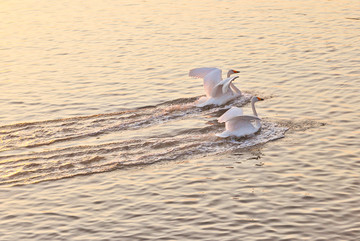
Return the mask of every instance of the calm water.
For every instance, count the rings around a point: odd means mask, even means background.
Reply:
[[[219,0],[185,1],[66,1],[25,0],[0,2],[1,65],[0,78],[0,240],[358,240],[360,236],[360,140],[360,6],[358,1],[223,1]],[[204,93],[201,80],[188,78],[188,70],[197,67],[215,67],[240,70],[240,77],[234,83],[246,94],[241,98],[219,107],[197,108],[193,103]],[[224,127],[215,120],[231,106],[243,106],[244,112],[251,113],[249,100],[254,94],[266,100],[257,104],[257,109],[264,122],[261,132],[252,137],[237,139],[219,139],[214,134],[222,131]]]

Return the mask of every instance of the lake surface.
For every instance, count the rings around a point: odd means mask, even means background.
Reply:
[[[60,1],[27,0],[0,2],[1,65],[0,78],[0,240],[357,240],[360,236],[360,37],[360,4],[356,1],[223,1],[219,0],[181,1],[111,1]],[[199,67],[217,67],[223,69],[223,75],[230,69],[240,70],[239,78],[233,83],[243,92],[243,96],[224,105],[198,108],[194,104],[204,93],[201,79],[190,78],[187,71]],[[266,99],[256,104],[257,111],[263,122],[262,131],[250,137],[220,139],[214,135],[224,130],[224,125],[217,122],[217,118],[232,106],[243,107],[245,113],[251,114],[249,100],[253,95]]]

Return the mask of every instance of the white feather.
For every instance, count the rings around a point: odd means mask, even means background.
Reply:
[[[221,123],[228,121],[230,119],[234,118],[234,117],[243,115],[243,110],[241,108],[235,107],[233,107],[228,110],[222,115],[218,118],[218,122]]]
[[[210,68],[206,67],[204,68],[199,68],[191,69],[189,72],[189,76],[191,77],[200,78],[204,78],[206,75],[214,70],[219,70],[220,72],[220,79],[221,77],[221,70],[217,68]]]
[[[221,70],[219,69],[214,69],[214,70],[210,72],[206,75],[205,74],[204,81],[204,86],[205,92],[208,97],[212,96],[212,92],[214,88],[218,83],[222,81],[221,72]]]
[[[223,80],[214,86],[211,93],[211,97],[218,97],[222,95],[229,94],[233,95],[233,91],[230,88],[230,84],[232,84],[232,81],[239,77],[240,76],[232,76],[234,77],[230,77],[224,80]]]
[[[239,76],[234,76],[229,78],[228,78],[224,80],[224,85],[223,83],[222,91],[224,94],[228,92],[230,88],[230,83],[231,85],[233,81],[237,78],[239,78]]]
[[[259,125],[253,125],[250,120],[246,120],[240,117],[236,117],[230,120],[225,123],[225,127],[227,132],[234,136],[240,137],[250,135],[255,133],[259,130],[261,126]]]

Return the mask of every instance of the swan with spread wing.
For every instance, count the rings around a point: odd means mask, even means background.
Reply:
[[[225,123],[225,131],[216,135],[216,136],[224,138],[231,136],[241,137],[250,135],[255,133],[260,130],[261,126],[261,120],[258,116],[255,108],[255,104],[257,101],[261,101],[264,99],[257,97],[252,97],[251,102],[252,109],[253,111],[253,115],[243,115],[243,112],[241,108],[235,107],[231,108],[218,118],[219,123]]]
[[[233,70],[229,70],[227,74],[227,78],[223,80],[222,77],[222,70],[217,68],[196,68],[189,71],[189,76],[197,78],[203,78],[206,96],[199,99],[196,105],[198,107],[203,107],[207,105],[222,105],[237,97],[241,96],[241,92],[232,82],[240,76],[231,76],[232,74],[239,73],[239,71]]]

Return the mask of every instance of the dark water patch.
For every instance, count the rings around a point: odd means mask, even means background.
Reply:
[[[179,105],[183,104],[194,103],[197,99],[201,97],[202,96],[195,96],[197,97],[185,98],[180,98],[173,100],[164,102],[157,105],[155,106],[164,106]]]
[[[360,17],[347,17],[346,19],[359,21],[360,19]]]
[[[104,159],[105,158],[100,156],[96,156],[91,158],[90,158],[79,162],[79,164],[87,165],[91,165],[96,162],[98,162]]]
[[[290,132],[303,131],[314,128],[318,128],[327,125],[326,123],[308,119],[309,120],[276,120],[280,127],[281,126],[288,128]]]

